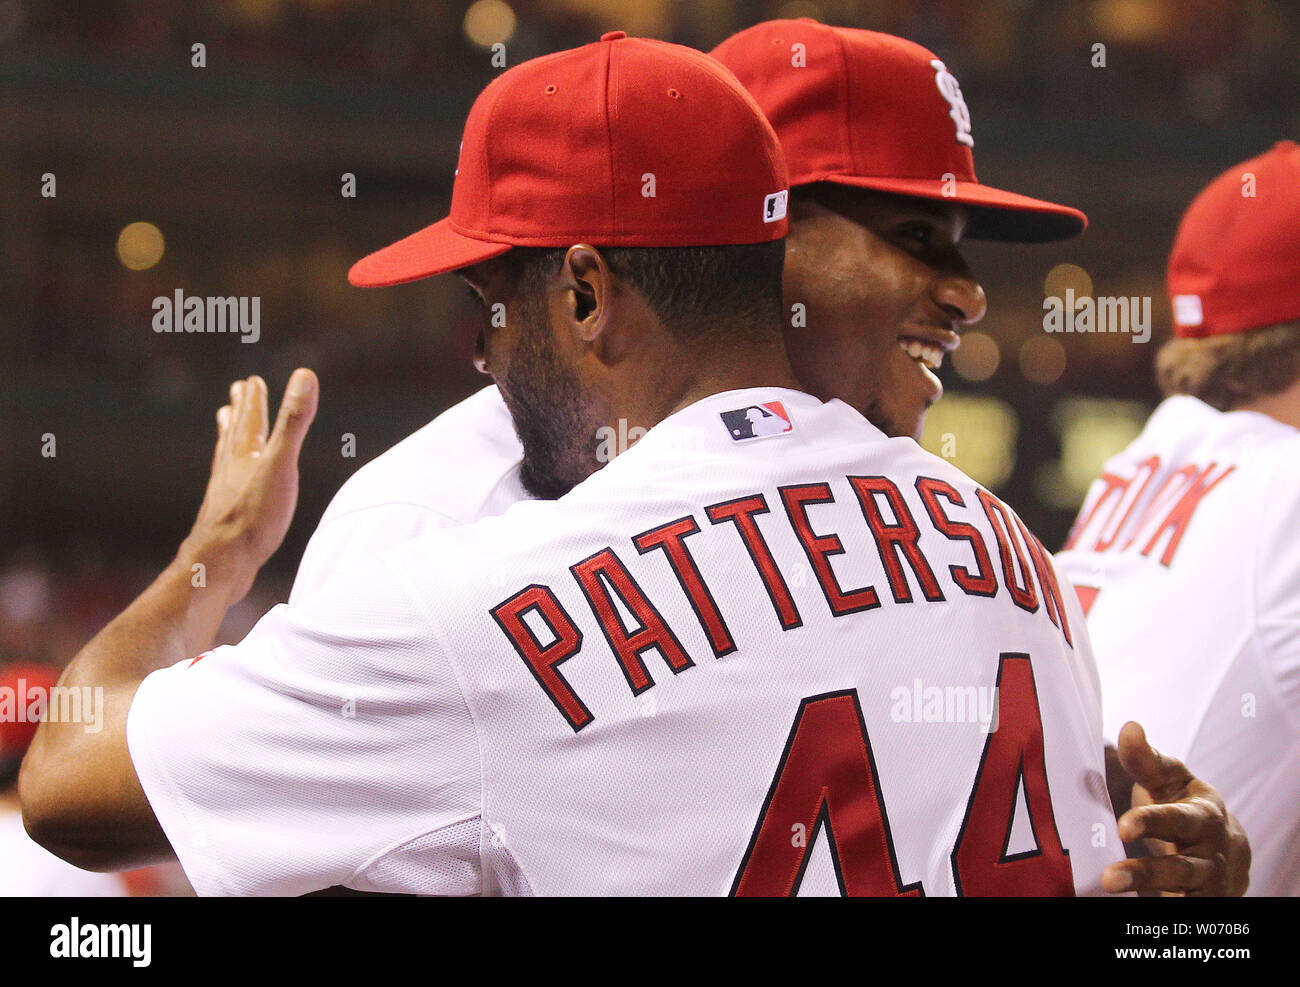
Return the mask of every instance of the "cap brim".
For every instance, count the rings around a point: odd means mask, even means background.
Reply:
[[[453,229],[448,218],[432,225],[364,257],[353,265],[348,274],[349,283],[359,287],[378,287],[391,286],[461,269],[501,255],[512,249],[510,244],[482,240],[467,236]]]
[[[976,183],[959,181],[952,183],[929,179],[894,179],[838,175],[830,175],[822,179],[832,183],[948,202],[958,202],[968,207],[969,215],[964,238],[1006,242],[1041,243],[1070,239],[1087,228],[1087,217],[1080,210]]]

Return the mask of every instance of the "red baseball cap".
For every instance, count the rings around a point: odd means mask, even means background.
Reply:
[[[778,139],[753,99],[728,71],[706,54],[682,46],[610,32],[592,44],[524,62],[498,76],[476,99],[465,125],[449,216],[357,262],[348,277],[357,286],[387,286],[455,270],[504,254],[513,246],[561,247],[584,241],[600,246],[675,246],[761,243],[784,237],[788,178]]]
[[[1300,145],[1284,140],[1263,154],[1232,167],[1211,182],[1190,205],[1180,223],[1168,264],[1167,281],[1174,318],[1176,337],[1206,337],[1271,326],[1300,319]]]
[[[20,757],[27,749],[39,724],[39,717],[47,707],[49,690],[57,683],[58,673],[46,666],[33,664],[16,664],[0,669],[0,694],[5,714],[0,716],[0,757]]]
[[[1011,242],[1050,242],[1075,236],[1086,228],[1087,217],[1079,210],[979,184],[974,172],[970,116],[956,79],[930,50],[903,38],[871,31],[828,26],[807,18],[764,22],[731,36],[711,53],[734,72],[755,97],[782,141],[793,187],[822,181],[930,199],[956,201],[969,207],[966,237]]]

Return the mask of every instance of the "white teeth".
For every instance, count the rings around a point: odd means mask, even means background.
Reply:
[[[911,358],[921,363],[929,369],[936,370],[941,366],[943,357],[943,350],[939,347],[916,340],[909,339],[899,341],[900,348]]]

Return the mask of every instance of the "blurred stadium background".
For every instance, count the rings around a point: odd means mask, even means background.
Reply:
[[[303,546],[333,491],[360,465],[485,382],[469,366],[477,315],[453,278],[375,292],[349,288],[345,271],[361,255],[445,213],[463,118],[476,94],[496,74],[489,48],[504,42],[509,65],[619,29],[708,49],[734,31],[772,16],[803,16],[899,34],[933,48],[960,80],[973,115],[977,169],[983,181],[1082,207],[1093,225],[1079,240],[1036,248],[970,243],[965,253],[989,292],[990,314],[943,372],[949,395],[932,413],[927,441],[937,450],[945,432],[956,437],[956,461],[1014,505],[1052,548],[1060,545],[1081,495],[1103,458],[1129,440],[1156,399],[1150,366],[1169,319],[1162,267],[1182,207],[1218,171],[1300,131],[1300,9],[1270,0],[688,0],[218,0],[186,5],[140,0],[0,0],[0,659],[61,663],[152,578],[187,530],[202,495],[214,434],[213,416],[231,379],[257,371],[279,392],[292,366],[312,365],[322,377],[322,409],[304,453],[301,507],[287,542],[224,634],[236,640],[256,616],[284,595]],[[1153,297],[1154,340],[1144,346],[1123,335],[1047,337],[1041,329],[1044,297],[1064,290]],[[151,300],[180,288],[188,294],[260,296],[262,336],[254,346],[230,336],[155,334]],[[191,67],[192,44],[206,45],[206,68]],[[356,198],[340,195],[343,173],[356,175]],[[1091,66],[1093,44],[1106,45],[1106,68]],[[44,174],[56,176],[57,197],[39,194]],[[41,456],[44,435],[55,435],[55,457]],[[355,457],[343,456],[345,433],[355,436]]]

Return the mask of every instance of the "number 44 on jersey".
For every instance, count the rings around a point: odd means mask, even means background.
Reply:
[[[872,750],[856,689],[805,698],[801,703],[748,848],[730,891],[734,896],[789,896],[798,892],[817,832],[825,832],[841,893],[852,896],[924,896],[921,882],[903,885]],[[951,858],[956,891],[963,896],[1073,896],[1074,885],[1068,850],[1063,848],[1055,822],[1048,785],[1039,704],[1028,654],[1006,653],[1000,656],[998,678],[998,729],[988,735]],[[1038,849],[1026,853],[1006,854],[1018,794],[1022,787]],[[812,834],[808,839],[791,839],[792,832]]]

